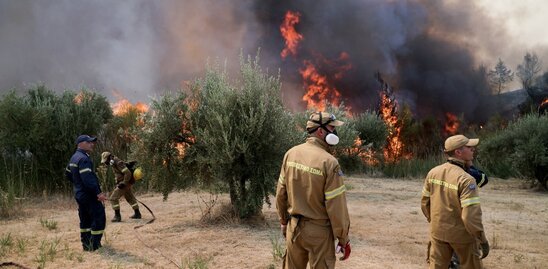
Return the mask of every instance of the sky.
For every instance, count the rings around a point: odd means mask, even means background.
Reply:
[[[428,28],[428,17],[446,21],[437,24],[435,30],[447,40],[451,39],[472,51],[474,63],[492,67],[500,57],[513,71],[528,51],[535,52],[544,63],[543,72],[548,68],[548,35],[545,30],[548,23],[548,1],[540,0],[445,0],[386,0],[302,1],[264,0],[250,1],[228,0],[167,0],[161,1],[129,0],[109,1],[58,0],[44,1],[20,0],[0,0],[0,92],[6,92],[10,89],[22,90],[36,83],[42,83],[57,91],[87,87],[94,89],[114,102],[121,96],[133,102],[145,102],[169,90],[179,88],[203,74],[206,65],[218,61],[233,73],[237,70],[240,53],[253,56],[261,46],[261,63],[275,75],[279,69],[282,76],[282,91],[298,100],[304,90],[296,77],[299,66],[280,59],[279,54],[284,45],[278,32],[283,13],[289,8],[305,8],[302,31],[307,31],[307,41],[313,40],[313,31],[323,31],[318,40],[331,31],[342,32],[357,25],[343,24],[354,15],[348,10],[353,8],[375,19],[354,18],[356,22],[364,22],[362,32],[376,35],[368,39],[385,41],[393,51],[375,51],[375,44],[363,44],[372,48],[372,53],[360,55],[361,59],[372,58],[368,72],[376,68],[389,74],[395,70],[397,55],[389,55],[395,51],[401,56],[420,27]],[[361,36],[354,33],[343,34],[344,38],[333,40],[322,45],[341,48],[347,45],[360,45],[368,40],[354,41]],[[442,11],[443,16],[426,16],[425,13]],[[517,79],[508,89],[520,88]],[[326,54],[340,52],[321,47]],[[335,17],[342,12],[350,17],[342,19]],[[377,17],[380,13],[397,18]],[[455,32],[442,32],[447,29],[459,30]]]

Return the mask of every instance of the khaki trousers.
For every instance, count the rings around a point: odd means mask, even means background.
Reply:
[[[331,226],[329,220],[312,220],[304,218],[299,218],[292,217],[287,229],[286,242],[287,248],[283,266],[284,269],[306,269],[308,263],[311,269],[331,269],[335,268],[335,253],[334,238]]]
[[[462,244],[445,242],[438,240],[432,238],[431,241],[432,245],[431,245],[429,261],[430,264],[429,269],[447,269],[449,265],[452,255],[453,251],[456,253],[460,260],[460,269],[483,269],[482,263],[480,258],[479,245],[475,242]]]
[[[139,209],[138,203],[132,191],[131,185],[129,186],[125,186],[125,188],[123,189],[116,188],[113,192],[109,198],[111,205],[114,210],[119,210],[120,208],[119,199],[123,196],[126,200],[131,206],[134,210]]]

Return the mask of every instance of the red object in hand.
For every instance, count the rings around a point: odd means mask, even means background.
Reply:
[[[342,245],[339,241],[337,249],[340,249],[343,254],[343,256],[338,260],[346,260],[350,256],[351,250],[351,246],[349,241],[344,245]]]

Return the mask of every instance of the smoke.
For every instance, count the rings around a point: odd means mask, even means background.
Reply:
[[[469,120],[484,121],[494,110],[485,76],[485,70],[480,67],[482,57],[491,57],[500,53],[494,43],[505,38],[504,34],[491,25],[479,8],[475,7],[471,1],[369,1],[347,0],[337,1],[321,0],[319,1],[287,1],[281,5],[279,1],[261,2],[259,10],[271,9],[275,15],[267,18],[262,22],[272,28],[279,25],[285,11],[290,10],[298,12],[302,15],[298,30],[304,37],[300,44],[296,57],[282,61],[282,74],[286,79],[299,80],[295,75],[302,66],[303,60],[318,59],[318,55],[334,60],[343,52],[348,53],[352,67],[339,81],[332,81],[343,97],[343,101],[356,112],[374,108],[378,102],[378,93],[380,86],[373,76],[378,70],[385,80],[389,82],[394,89],[399,103],[409,107],[420,117],[432,115],[439,118],[443,117],[445,112],[462,115]],[[262,44],[273,44],[268,50],[280,51],[283,44],[276,42],[277,36],[271,38]],[[486,39],[482,37],[498,33],[498,39]],[[484,47],[496,49],[485,50]],[[263,7],[268,4],[270,8]]]
[[[0,91],[14,88],[23,89],[32,83],[43,83],[56,90],[90,87],[115,100],[115,91],[132,101],[148,101],[150,97],[183,87],[185,82],[201,76],[207,62],[220,61],[232,75],[238,71],[240,53],[254,55],[261,48],[261,63],[274,75],[280,70],[284,100],[294,110],[301,110],[306,105],[301,101],[304,91],[299,71],[305,60],[321,62],[336,61],[344,51],[349,56],[344,64],[352,65],[334,84],[342,96],[342,100],[356,112],[372,109],[377,105],[379,85],[373,76],[377,71],[391,84],[400,103],[409,107],[420,117],[431,115],[439,117],[445,112],[462,115],[469,121],[484,121],[494,110],[481,65],[492,66],[511,47],[513,51],[511,63],[519,62],[526,51],[518,53],[502,27],[486,16],[484,10],[473,1],[399,0],[311,0],[305,1],[271,0],[242,1],[234,0],[165,0],[161,1],[131,0],[110,1],[106,0],[84,1],[60,0],[54,1],[0,0]],[[288,9],[301,13],[301,21],[296,27],[303,37],[295,57],[280,58],[284,44],[279,28]],[[336,66],[318,65],[319,71],[327,74],[336,70]]]
[[[161,94],[166,90],[180,89],[185,81],[192,80],[202,74],[207,61],[229,62],[231,70],[238,66],[238,56],[241,50],[246,48],[245,43],[254,44],[244,39],[253,36],[253,19],[246,20],[246,16],[253,16],[249,9],[234,0],[154,1],[139,0],[133,1],[126,0],[116,1],[105,0],[85,1],[60,0],[56,1],[36,1],[26,0],[14,1],[0,0],[0,90],[5,91],[12,88],[25,89],[36,83],[43,83],[48,87],[59,91],[84,87],[92,88],[115,101],[118,94],[132,101],[148,101],[150,97]]]

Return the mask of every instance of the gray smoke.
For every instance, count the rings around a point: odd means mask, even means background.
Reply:
[[[441,117],[444,111],[463,116],[470,121],[484,121],[495,109],[490,100],[489,91],[480,67],[485,58],[496,61],[505,50],[504,44],[509,43],[503,29],[492,23],[472,1],[400,0],[387,1],[383,0],[306,0],[301,1],[273,0],[240,1],[236,0],[166,0],[158,1],[136,0],[93,0],[16,1],[0,0],[0,91],[15,88],[23,89],[32,83],[43,83],[56,90],[75,89],[86,86],[95,89],[115,101],[114,91],[132,101],[148,102],[149,98],[170,90],[182,88],[186,81],[191,81],[203,74],[206,63],[215,61],[226,62],[229,73],[234,74],[238,69],[238,57],[240,53],[254,55],[261,47],[261,61],[274,75],[280,70],[283,82],[282,88],[285,102],[295,110],[303,110],[305,105],[300,99],[304,92],[299,71],[305,59],[314,62],[323,74],[333,74],[336,67],[320,63],[320,59],[335,61],[344,51],[350,57],[339,64],[351,64],[352,68],[344,73],[342,79],[331,82],[341,92],[343,101],[356,112],[376,108],[379,86],[373,75],[378,71],[391,84],[400,103],[409,106],[420,117],[430,115]],[[288,9],[302,14],[297,30],[305,36],[299,46],[298,55],[281,60],[280,54],[284,44],[279,28]],[[525,52],[514,54],[517,63]]]

